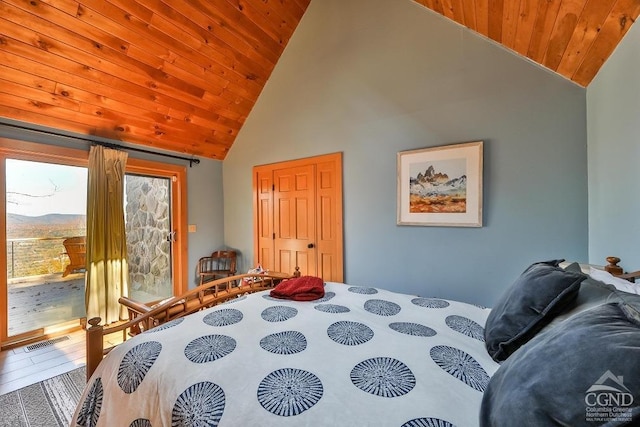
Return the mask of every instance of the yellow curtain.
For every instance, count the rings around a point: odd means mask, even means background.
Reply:
[[[102,146],[92,146],[89,155],[87,198],[87,266],[85,299],[87,320],[98,316],[106,324],[126,318],[127,312],[118,302],[119,297],[128,295],[128,270],[123,201],[125,168],[127,157],[126,152],[106,148]]]

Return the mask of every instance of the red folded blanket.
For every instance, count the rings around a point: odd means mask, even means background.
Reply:
[[[270,292],[270,296],[281,299],[287,299],[299,301],[310,301],[324,297],[324,284],[322,278],[311,276],[303,276],[283,281],[274,287]]]

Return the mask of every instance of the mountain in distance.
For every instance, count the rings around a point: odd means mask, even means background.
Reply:
[[[57,214],[57,213],[38,216],[30,216],[8,213],[7,216],[7,226],[34,225],[75,225],[79,223],[85,223],[86,219],[86,215],[82,214]]]
[[[451,180],[446,173],[436,172],[431,164],[424,173],[420,172],[416,177],[410,177],[410,193],[422,197],[453,196],[466,197],[467,178],[465,174]]]

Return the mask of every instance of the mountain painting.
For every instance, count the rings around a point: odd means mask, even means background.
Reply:
[[[410,164],[409,195],[409,213],[467,213],[467,185],[466,162],[464,157],[444,160]]]

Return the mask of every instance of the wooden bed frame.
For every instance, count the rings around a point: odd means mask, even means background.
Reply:
[[[89,325],[86,330],[86,372],[88,381],[102,359],[115,346],[105,347],[105,336],[121,332],[124,340],[130,335],[134,335],[171,320],[176,319],[245,294],[271,289],[281,281],[300,276],[299,268],[292,274],[281,273],[247,274],[241,274],[210,281],[189,291],[182,295],[168,299],[159,304],[150,306],[137,303],[127,298],[121,298],[120,302],[128,308],[130,319],[125,322],[120,322],[107,326],[100,325],[101,319],[97,317],[88,320]]]
[[[93,318],[88,320],[89,326],[86,331],[86,364],[87,382],[103,358],[114,346],[104,347],[105,336],[119,332],[123,332],[123,341],[130,335],[134,335],[149,329],[160,324],[218,304],[241,295],[270,289],[280,281],[300,276],[300,272],[297,267],[293,274],[280,273],[252,274],[240,274],[208,282],[191,290],[184,294],[164,301],[160,304],[149,306],[137,303],[127,298],[121,298],[121,303],[127,307],[129,311],[130,320],[107,326],[100,325],[101,318]],[[617,265],[621,260],[616,257],[607,257],[608,264],[603,269],[614,275],[632,282],[640,276],[640,270],[625,274],[622,268]]]

